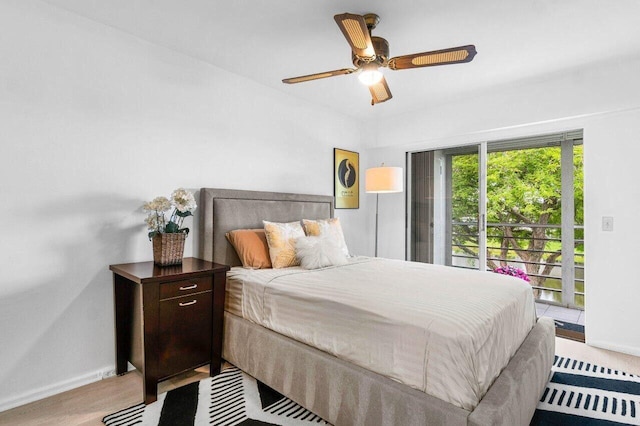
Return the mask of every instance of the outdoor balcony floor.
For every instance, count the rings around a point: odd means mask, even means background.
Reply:
[[[558,321],[584,325],[584,311],[577,309],[568,308],[559,306],[550,305],[542,303],[536,302],[536,311],[538,317],[545,316],[550,317]]]

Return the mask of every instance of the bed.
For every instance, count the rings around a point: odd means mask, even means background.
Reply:
[[[410,425],[414,424],[445,425],[525,425],[529,423],[541,394],[547,383],[554,355],[554,326],[551,320],[544,318],[534,321],[520,338],[513,354],[498,367],[499,375],[482,389],[476,401],[454,401],[429,389],[425,383],[436,383],[437,379],[433,374],[429,380],[422,380],[418,371],[407,367],[405,377],[398,377],[384,359],[365,368],[356,360],[336,356],[326,347],[320,346],[323,350],[268,328],[230,308],[225,314],[223,358],[332,423],[338,425]],[[333,217],[333,197],[324,196],[202,188],[200,195],[199,255],[203,258],[232,266],[241,265],[235,251],[225,238],[225,233],[237,229],[262,227],[262,220],[289,222],[303,219],[324,219]],[[383,266],[386,261],[375,259],[361,259],[362,263],[387,269],[393,266],[401,269],[403,264]],[[446,391],[446,380],[441,380],[440,391]]]

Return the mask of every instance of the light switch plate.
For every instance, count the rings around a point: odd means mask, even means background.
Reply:
[[[602,230],[605,231],[612,232],[613,230],[613,217],[607,216],[603,216],[602,219]]]

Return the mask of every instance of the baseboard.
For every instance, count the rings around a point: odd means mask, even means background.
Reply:
[[[586,343],[587,345],[616,352],[632,355],[640,358],[640,350],[636,347],[627,347],[629,346],[611,344],[610,342],[606,342],[590,339],[587,335]]]
[[[82,386],[98,381],[111,376],[115,374],[115,366],[107,366],[103,368],[80,376],[42,387],[29,391],[17,396],[13,396],[0,401],[0,412],[4,411],[64,392]]]

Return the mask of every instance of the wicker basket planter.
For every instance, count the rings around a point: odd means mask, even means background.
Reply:
[[[164,233],[156,234],[152,239],[154,264],[161,266],[165,266],[182,264],[184,245],[187,234],[182,232],[178,233]]]

